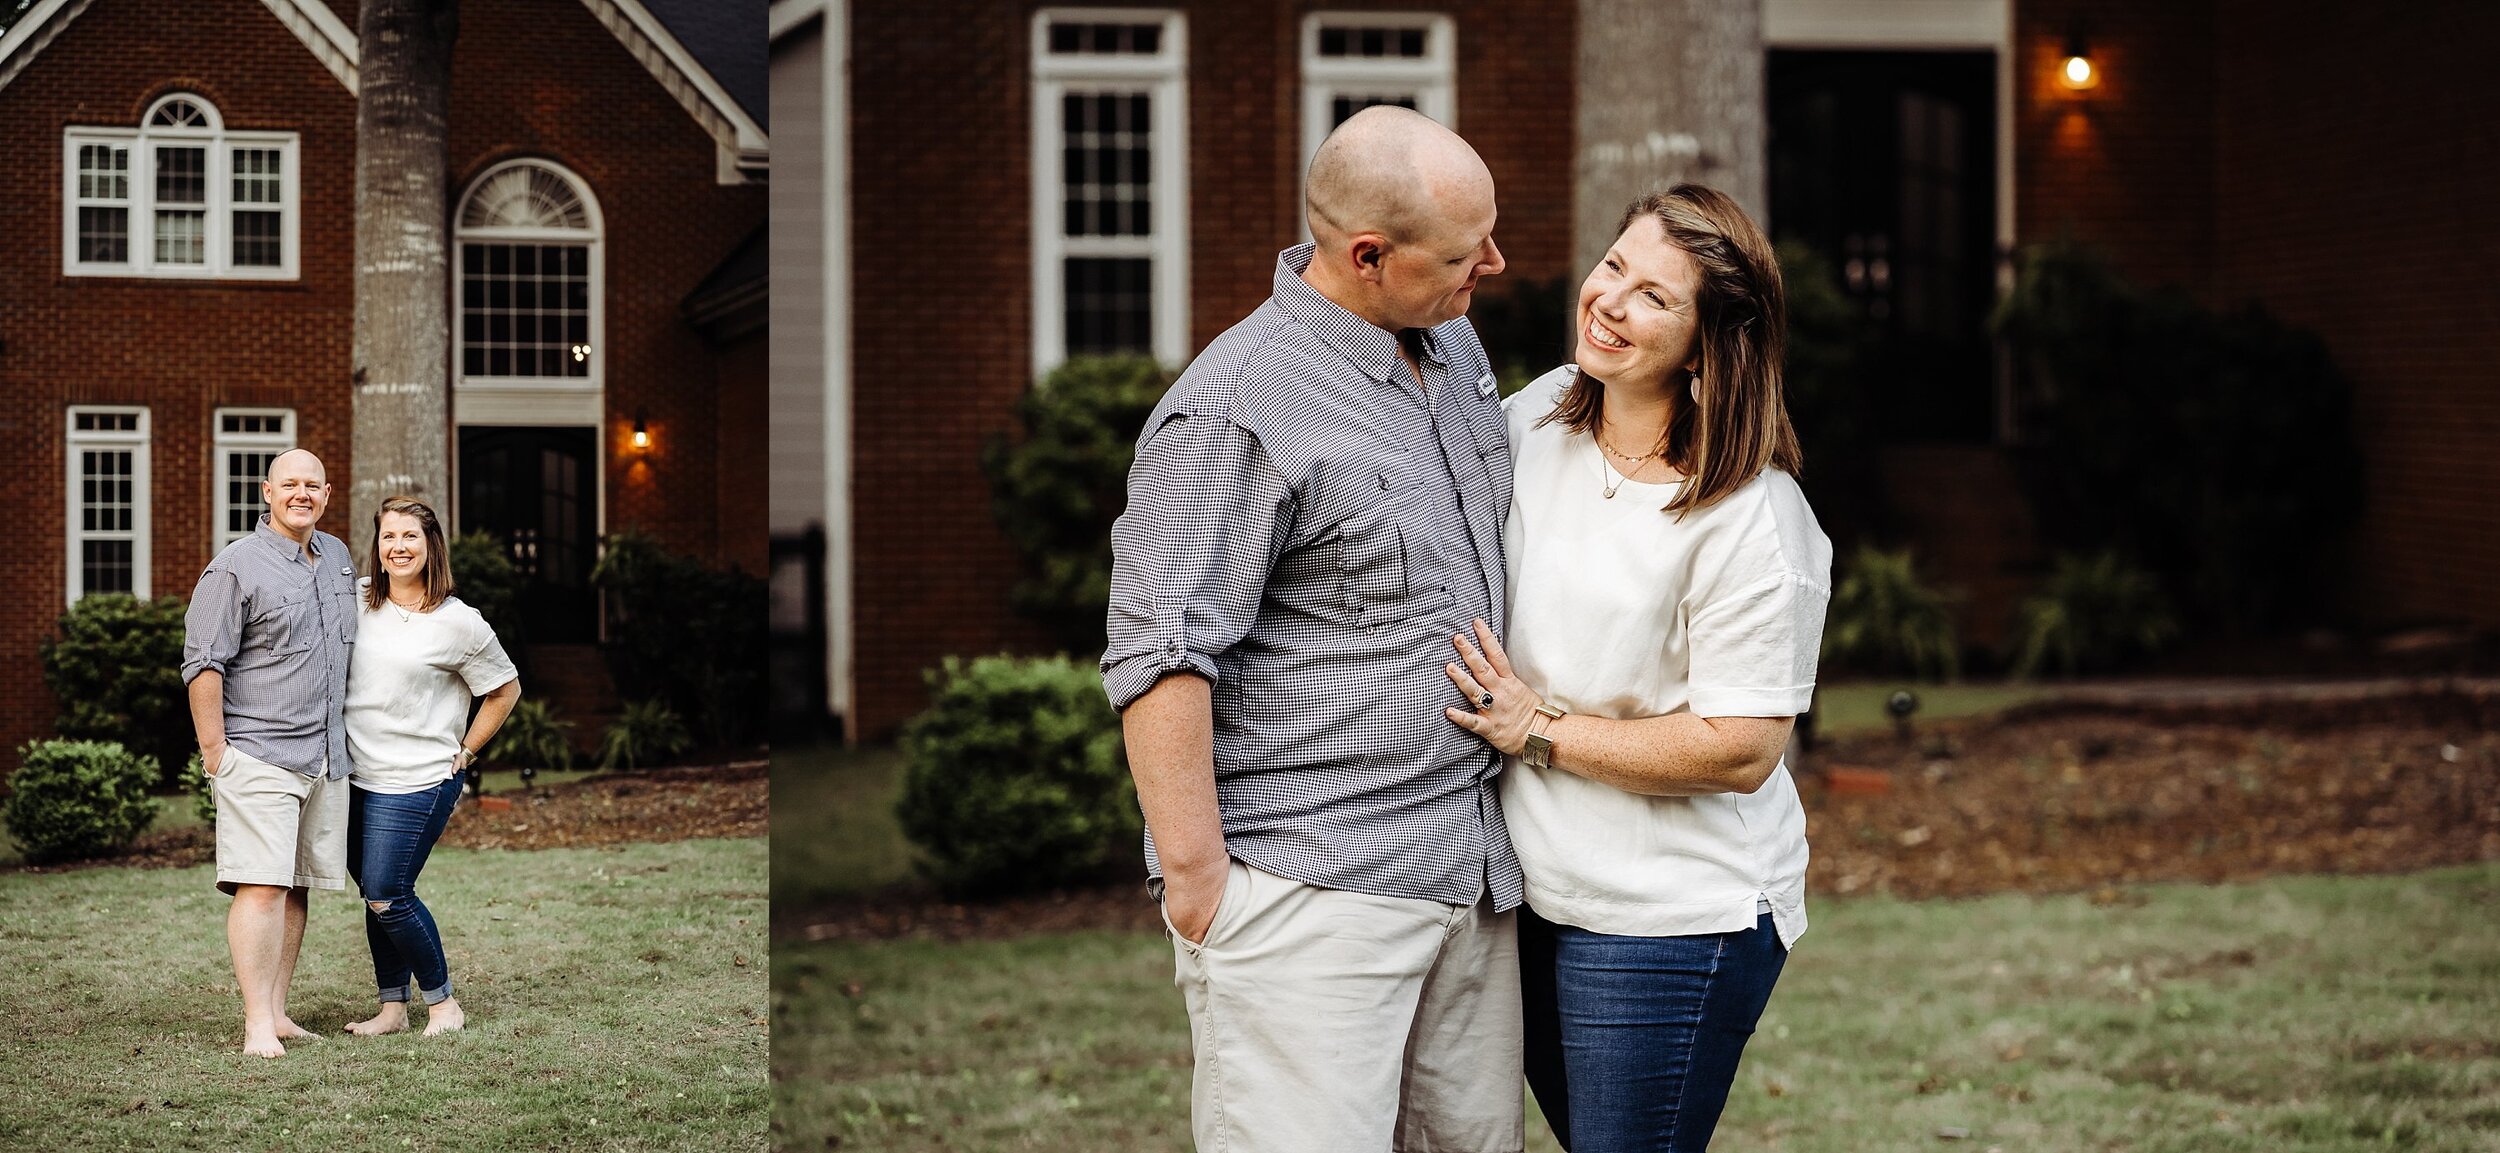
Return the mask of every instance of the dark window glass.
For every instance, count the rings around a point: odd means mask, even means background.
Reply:
[[[1072,355],[1127,352],[1152,354],[1151,260],[1143,258],[1069,258],[1064,265],[1064,299],[1067,352]]]

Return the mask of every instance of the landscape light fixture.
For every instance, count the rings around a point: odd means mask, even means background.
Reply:
[[[2077,24],[2070,29],[2065,41],[2059,73],[2060,84],[2069,89],[2080,91],[2096,87],[2100,82],[2100,70],[2091,57],[2088,40],[2081,26]]]

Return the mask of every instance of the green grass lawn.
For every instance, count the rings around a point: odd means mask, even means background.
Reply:
[[[58,874],[0,873],[0,1003],[9,1007],[0,1072],[0,1149],[514,1151],[763,1149],[767,1138],[767,856],[764,842],[752,838],[526,852],[438,849],[425,872],[423,892],[441,924],[469,1028],[457,1036],[360,1038],[337,1034],[342,1024],[371,1014],[374,989],[358,904],[352,892],[317,892],[289,1011],[327,1040],[291,1043],[288,1057],[271,1062],[241,1055],[241,1010],[223,932],[227,900],[212,888],[213,870],[101,868]]]
[[[913,877],[914,851],[897,824],[892,808],[902,789],[903,756],[893,747],[847,750],[833,745],[774,751],[770,772],[772,802],[772,863],[777,907],[801,910],[828,899],[872,891]]]
[[[1890,729],[1893,723],[1885,706],[1892,693],[1905,687],[1914,692],[1920,702],[1913,721],[1918,722],[1967,718],[1988,714],[2053,694],[2055,690],[2036,685],[2004,683],[1915,684],[1907,681],[1825,683],[1818,688],[1815,703],[1817,729],[1821,735],[1838,736]]]
[[[2153,886],[2106,905],[2075,895],[1910,903],[1881,898],[1821,899],[1748,1054],[1714,1149],[1800,1152],[1934,1149],[1945,1134],[1967,1135],[1943,1149],[2196,1151],[2489,1150],[2500,1147],[2500,862],[2397,877],[2290,877],[2237,886]],[[792,1149],[965,1150],[1186,1150],[1189,1040],[1167,945],[1157,936],[1095,933],[971,943],[777,941],[773,959],[775,1147]],[[1532,1126],[1531,1150],[1556,1149],[1541,1125]]]

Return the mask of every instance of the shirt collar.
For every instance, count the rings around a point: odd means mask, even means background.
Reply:
[[[1378,327],[1326,297],[1301,277],[1317,251],[1313,243],[1302,243],[1279,253],[1271,294],[1281,311],[1321,337],[1368,377],[1378,382],[1403,384],[1406,378],[1397,334]],[[1433,329],[1416,329],[1423,359],[1438,364],[1444,360],[1442,345]]]
[[[299,564],[318,564],[320,555],[317,532],[302,546],[273,529],[270,512],[263,511],[259,516],[254,529],[255,538],[263,541],[293,562]]]

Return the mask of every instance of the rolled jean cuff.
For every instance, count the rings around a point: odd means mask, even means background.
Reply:
[[[407,988],[403,986],[395,988],[381,988],[378,992],[378,1001],[384,1004],[395,1003],[405,1004],[410,1000]]]
[[[435,1005],[451,998],[452,994],[452,983],[447,979],[445,984],[438,990],[426,990],[420,989],[420,993],[425,1003],[429,1006]]]

